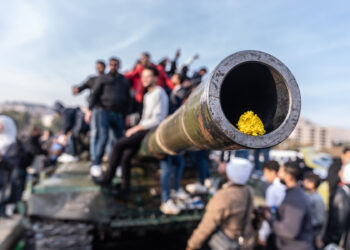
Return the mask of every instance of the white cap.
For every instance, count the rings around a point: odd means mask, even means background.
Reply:
[[[342,182],[346,184],[350,184],[350,163],[347,164],[343,167]]]
[[[233,183],[243,185],[249,180],[250,175],[253,168],[253,166],[249,160],[242,158],[235,157],[226,166],[226,174],[227,176]]]

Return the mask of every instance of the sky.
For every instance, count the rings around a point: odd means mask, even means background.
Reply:
[[[122,59],[122,71],[130,70],[142,51],[150,52],[155,63],[165,56],[172,58],[177,48],[181,48],[180,64],[192,55],[197,53],[201,56],[191,67],[192,71],[206,65],[210,72],[225,57],[237,51],[250,49],[264,51],[280,59],[293,73],[300,87],[302,99],[302,116],[322,125],[342,127],[350,129],[350,59],[350,1],[304,1],[300,0],[292,1],[267,0],[263,1],[241,0],[222,0],[216,1],[194,0],[189,1],[145,0],[140,1],[126,0],[111,1],[73,0],[34,0],[28,1],[20,0],[0,1],[0,102],[19,100],[52,105],[55,100],[61,100],[68,105],[84,105],[87,93],[77,97],[71,96],[71,86],[82,82],[90,75],[95,73],[94,64],[97,59],[107,60],[111,56],[116,56]]]

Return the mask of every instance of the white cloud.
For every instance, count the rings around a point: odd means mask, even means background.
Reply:
[[[45,29],[45,19],[42,12],[37,9],[31,4],[27,1],[21,0],[15,0],[13,1],[7,1],[9,6],[1,11],[2,19],[1,17],[1,22],[3,22],[4,29],[1,32],[2,38],[0,42],[0,48],[4,51],[9,50],[16,49],[20,46],[27,44],[36,40],[43,36]]]

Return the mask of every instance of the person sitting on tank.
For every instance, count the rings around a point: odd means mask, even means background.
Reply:
[[[134,69],[124,73],[124,75],[131,83],[132,89],[134,93],[135,104],[136,112],[141,113],[143,98],[145,93],[145,89],[142,82],[142,73],[145,67],[153,67],[157,69],[158,73],[157,81],[157,85],[162,87],[166,87],[172,90],[174,87],[170,79],[166,73],[164,68],[160,65],[154,64],[151,60],[151,54],[147,52],[143,52],[140,56],[139,63],[135,65]]]
[[[43,148],[41,138],[42,134],[42,130],[40,126],[36,125],[35,125],[31,127],[30,132],[24,139],[23,141],[23,145],[26,151],[26,154],[27,160],[32,167],[31,169],[33,172],[38,174],[45,166],[49,166],[50,165],[50,161],[48,155],[48,151]]]
[[[147,132],[156,127],[165,119],[168,114],[169,99],[163,88],[157,85],[158,77],[158,73],[157,69],[151,66],[146,66],[142,72],[142,84],[147,90],[143,100],[143,110],[140,122],[135,126],[127,130],[125,134],[126,136],[115,143],[108,165],[108,167],[105,173],[103,173],[101,168],[91,168],[90,173],[94,181],[106,185],[110,184],[114,176],[116,168],[120,165],[122,166],[122,178],[121,193],[128,195],[130,188],[130,171],[131,165],[130,163],[132,158],[138,151],[141,143]]]
[[[65,153],[60,156],[58,160],[60,162],[74,162],[78,161],[78,155],[81,151],[83,147],[81,144],[80,137],[81,134],[85,134],[88,130],[88,126],[84,120],[84,114],[79,107],[74,108],[66,107],[60,102],[56,101],[52,109],[61,116],[63,120],[63,132],[66,137],[69,140],[65,149]]]
[[[201,249],[207,242],[211,249],[253,249],[254,245],[254,231],[251,219],[251,215],[254,207],[253,200],[253,190],[246,184],[250,177],[253,167],[249,160],[241,158],[234,158],[228,163],[223,163],[225,168],[226,178],[229,180],[223,186],[210,200],[206,207],[205,213],[200,223],[192,234],[187,243],[187,250],[197,249]]]

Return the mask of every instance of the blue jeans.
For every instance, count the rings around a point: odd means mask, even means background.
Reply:
[[[77,156],[77,144],[78,138],[72,135],[68,138],[66,147],[64,151],[64,152],[73,156]]]
[[[173,156],[169,156],[166,158],[160,161],[161,172],[161,176],[162,202],[166,202],[170,197],[170,182],[171,176],[173,173],[174,177],[173,186],[176,191],[179,189],[184,167],[185,165],[185,161],[183,155],[177,155]]]
[[[96,108],[96,120],[97,130],[98,136],[96,141],[95,154],[96,152],[95,158],[93,161],[93,165],[100,165],[103,157],[108,140],[109,136],[109,130],[112,129],[114,136],[118,139],[122,137],[124,132],[124,118],[123,114],[106,110],[101,108]]]
[[[269,160],[269,156],[270,148],[266,148],[264,149],[256,149],[254,152],[254,156],[255,170],[262,170],[261,161],[260,163],[259,157],[261,152],[263,153],[264,157],[264,162],[265,162]]]
[[[249,152],[251,151],[247,150],[236,150],[235,152],[235,156],[238,157],[248,159],[249,157]]]
[[[203,150],[199,151],[190,152],[190,154],[191,160],[194,165],[196,165],[198,171],[200,183],[203,185],[206,178],[210,177],[208,160],[206,155],[207,151]]]
[[[98,137],[97,124],[97,113],[96,109],[92,109],[91,119],[90,124],[90,147],[89,145],[90,157],[92,162],[95,160],[96,156],[96,142]]]
[[[113,129],[110,129],[109,132],[109,136],[106,148],[106,152],[108,156],[109,159],[111,155],[113,150],[114,145],[117,140],[117,139],[121,139],[120,138],[116,138],[115,134]]]

